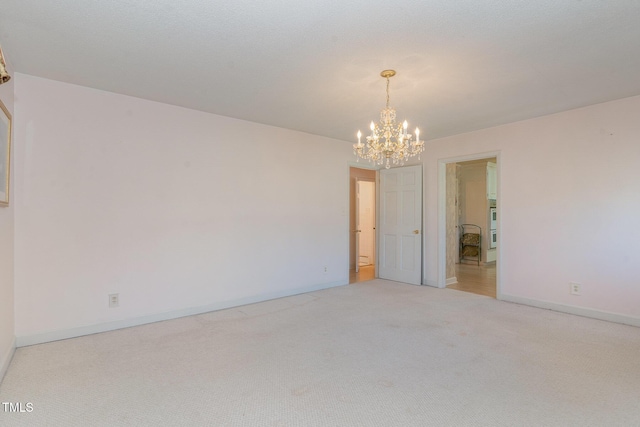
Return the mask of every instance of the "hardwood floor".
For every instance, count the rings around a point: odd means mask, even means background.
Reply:
[[[350,270],[349,275],[349,283],[356,283],[375,279],[375,265],[369,265],[367,266],[361,266],[358,273],[355,272],[355,269]]]
[[[456,276],[458,283],[447,286],[449,288],[478,294],[496,298],[496,263],[481,265],[461,263],[456,265]]]
[[[456,264],[456,276],[458,283],[447,286],[449,288],[478,294],[496,298],[496,272],[495,263],[486,265],[481,265],[461,263],[463,264]],[[350,270],[349,279],[349,283],[355,283],[367,281],[375,279],[375,265],[361,266],[357,274],[354,269]]]

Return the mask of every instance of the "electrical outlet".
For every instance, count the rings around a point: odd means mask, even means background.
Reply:
[[[570,294],[573,295],[580,296],[581,294],[581,284],[572,282],[569,283],[570,287]]]
[[[119,306],[119,294],[117,293],[113,294],[109,294],[109,308],[114,308]]]
[[[324,268],[324,273],[327,273],[328,272],[328,268],[326,265]]]

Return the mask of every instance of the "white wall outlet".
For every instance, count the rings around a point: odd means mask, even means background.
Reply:
[[[581,294],[581,284],[573,282],[571,282],[569,283],[570,287],[570,294],[580,296]]]
[[[113,294],[109,294],[109,308],[114,308],[119,306],[119,294],[117,293]]]
[[[328,268],[326,265],[324,268],[324,273],[327,273],[328,272]]]

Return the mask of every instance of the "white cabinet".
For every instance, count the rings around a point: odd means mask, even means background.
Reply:
[[[493,200],[497,199],[497,170],[496,163],[487,162],[486,173],[486,185],[487,199],[491,199]]]

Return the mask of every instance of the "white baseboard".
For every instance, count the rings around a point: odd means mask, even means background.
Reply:
[[[102,323],[69,329],[52,331],[36,334],[16,337],[15,343],[17,347],[21,347],[66,339],[125,328],[199,314],[256,303],[335,287],[348,284],[348,278],[344,280],[317,285],[269,293],[228,301],[217,302],[203,306],[193,307],[172,311]]]
[[[16,346],[16,341],[15,336],[9,348],[5,351],[0,360],[0,383],[1,383],[12,359],[15,352]]]
[[[438,281],[436,280],[429,280],[425,279],[423,282],[423,285],[435,287],[439,287],[438,285]]]
[[[562,304],[541,300],[526,298],[505,294],[501,294],[498,299],[509,302],[545,309],[591,318],[640,327],[640,318],[593,309]]]
[[[438,280],[423,280],[423,285],[439,288]],[[457,281],[457,277],[452,277],[445,280],[445,287],[452,284],[458,283]]]

